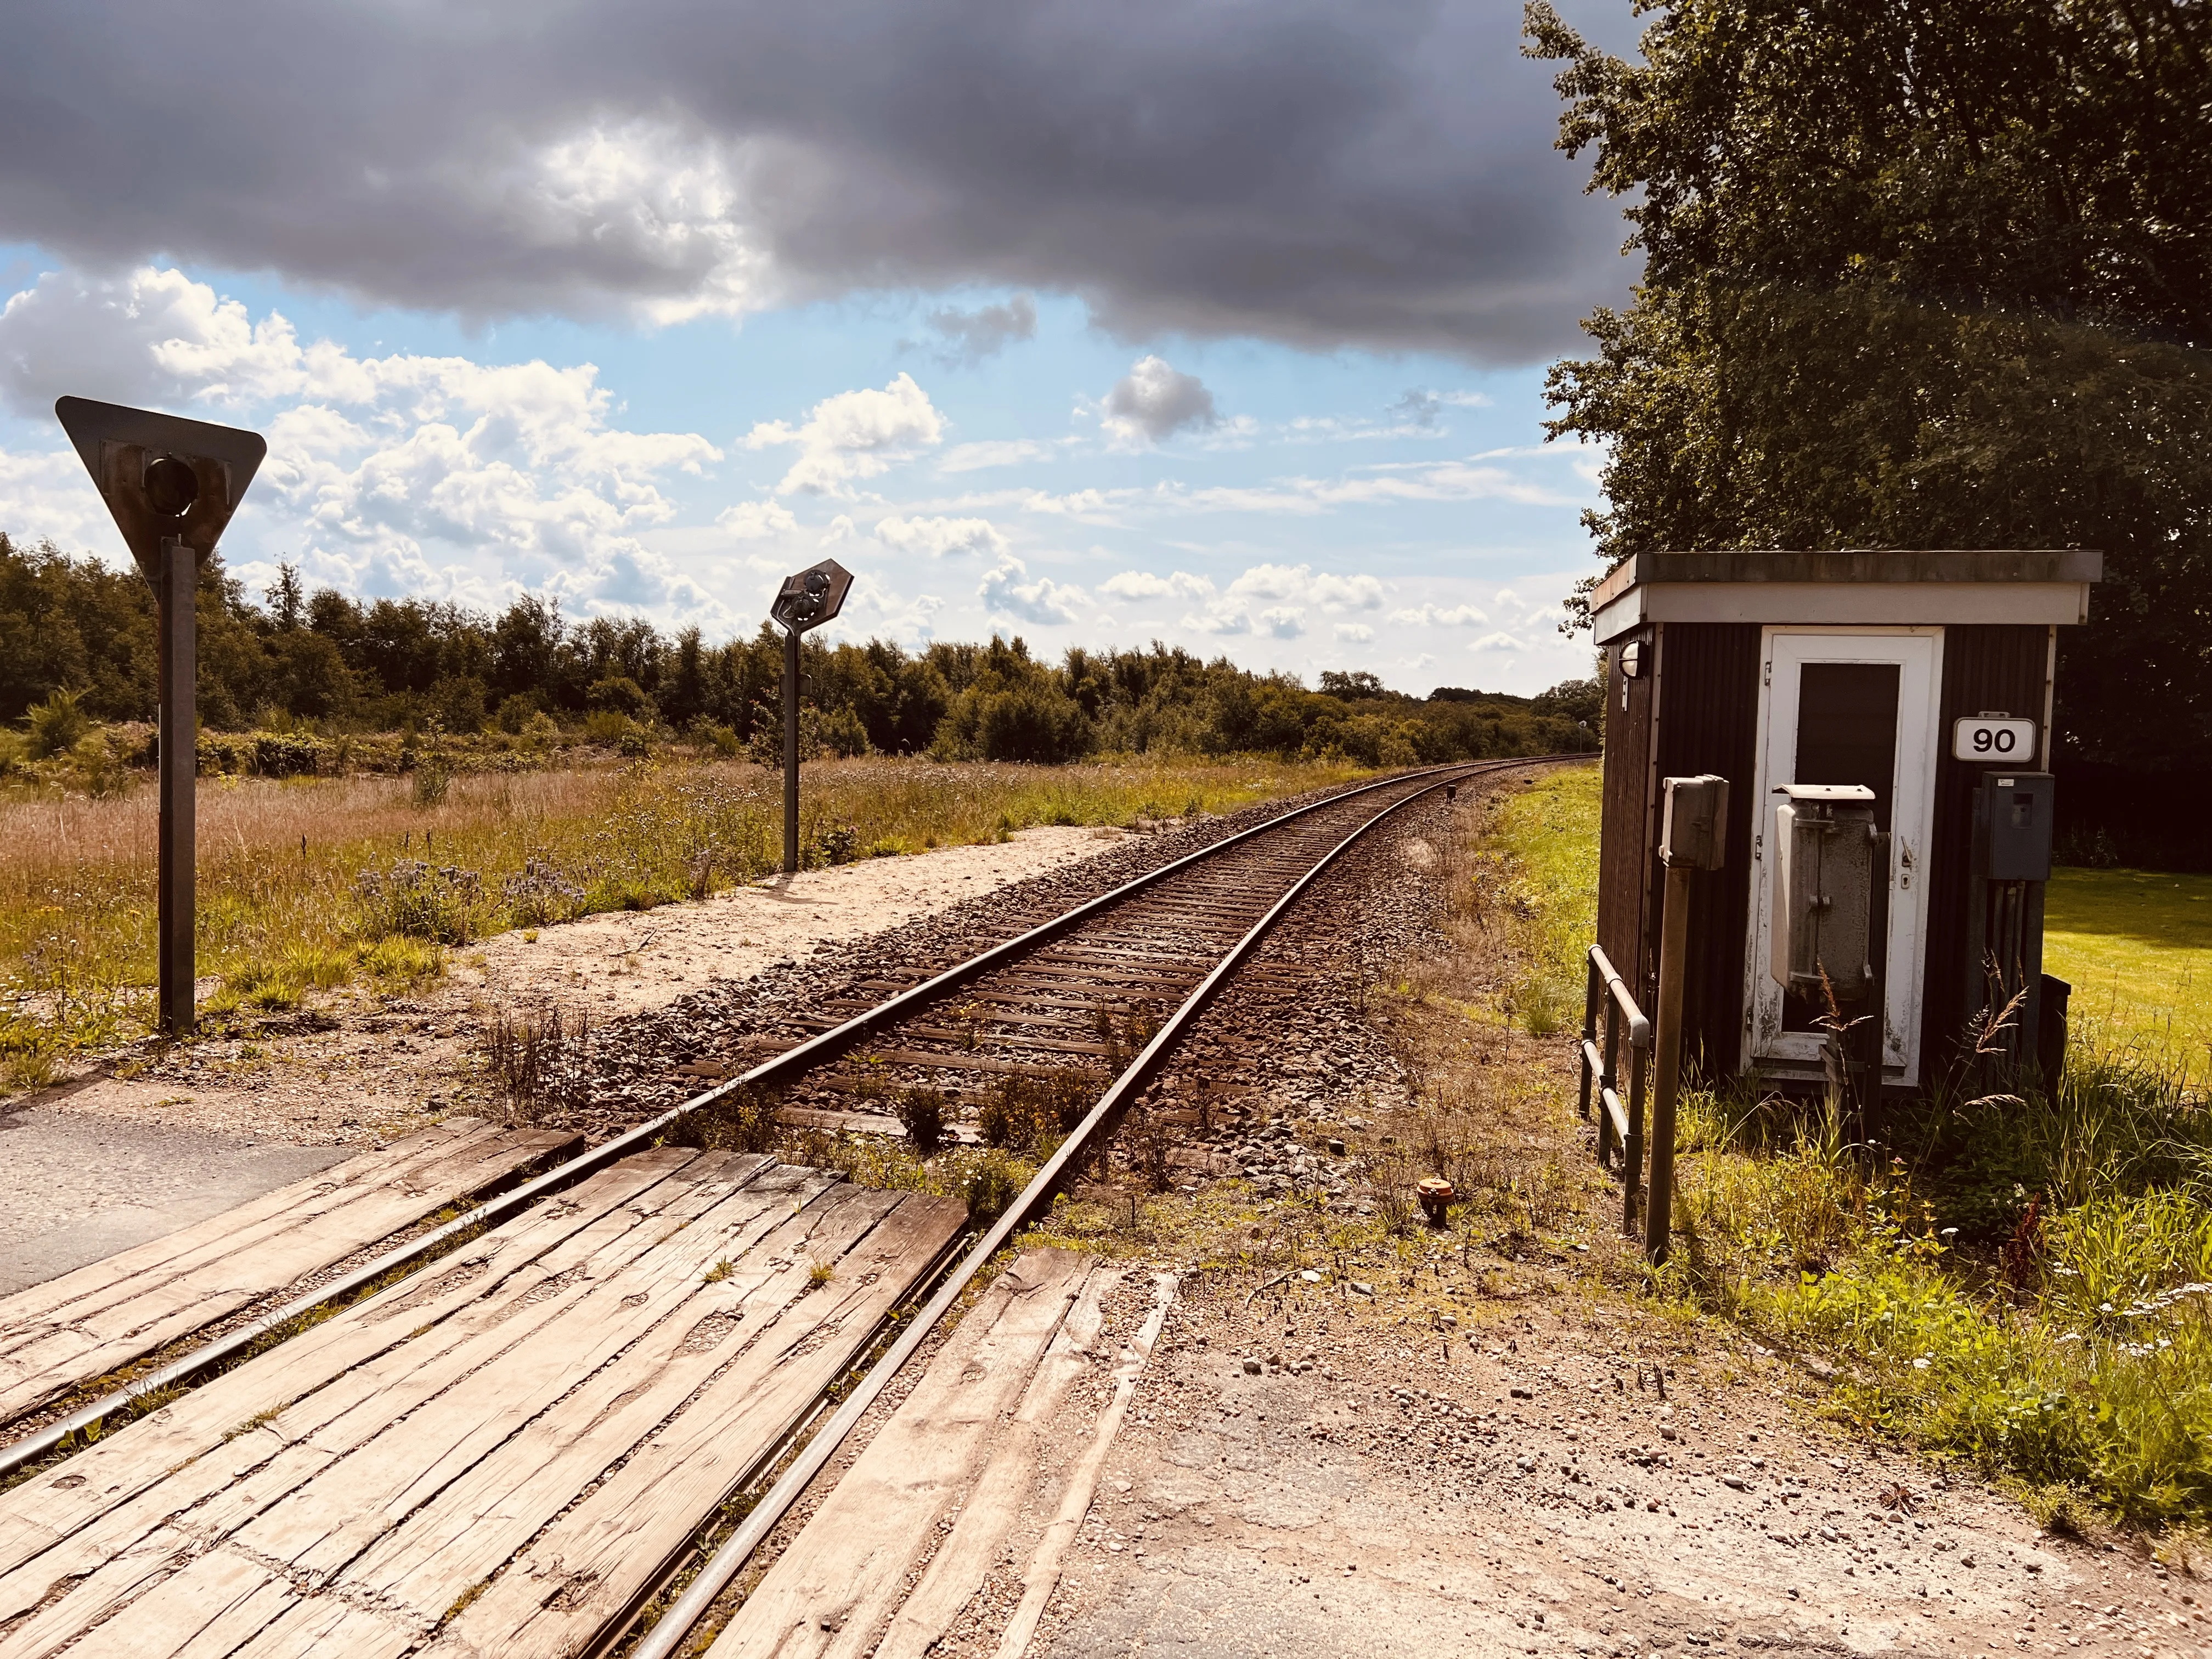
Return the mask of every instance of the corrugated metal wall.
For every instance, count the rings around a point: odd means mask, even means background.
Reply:
[[[1729,823],[1724,868],[1697,874],[1687,948],[1684,1036],[1685,1060],[1709,1079],[1731,1075],[1741,1063],[1745,941],[1751,888],[1750,842],[1757,805],[1753,799],[1763,629],[1757,624],[1668,623],[1663,630],[1665,701],[1657,738],[1658,777],[1716,774],[1729,780]],[[1652,897],[1650,912],[1654,957],[1663,891],[1655,837],[1650,862]]]
[[[1986,711],[2001,710],[2042,722],[2051,629],[2042,625],[1951,626],[1945,629],[1935,811],[1927,876],[1928,922],[1923,1000],[1922,1086],[1939,1077],[1955,1054],[1966,1018],[1967,888],[1972,794],[1986,766],[1954,760],[1949,756],[1953,720]],[[2048,755],[2039,755],[2027,769],[2050,770]]]

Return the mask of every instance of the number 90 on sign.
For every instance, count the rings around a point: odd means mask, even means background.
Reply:
[[[1978,717],[1960,719],[1954,721],[1953,754],[1956,760],[2020,765],[2033,759],[2037,734],[2036,722],[2027,719]]]

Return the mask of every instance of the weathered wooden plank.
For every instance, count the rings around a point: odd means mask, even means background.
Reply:
[[[383,1386],[343,1419],[315,1435],[316,1449],[337,1460],[240,1528],[237,1541],[254,1555],[321,1578],[339,1573],[355,1557],[528,1425],[552,1401],[623,1352],[659,1314],[659,1296],[688,1297],[715,1258],[700,1255],[721,1243],[708,1218],[732,1201],[748,1217],[766,1209],[775,1194],[739,1189],[713,1178],[720,1156],[708,1153],[671,1183],[682,1188],[642,1229],[650,1243],[604,1253],[580,1265],[578,1282],[516,1317],[487,1328],[416,1376]]]
[[[482,1144],[498,1132],[478,1119],[449,1119],[402,1140],[380,1153],[366,1153],[264,1194],[231,1210],[0,1299],[0,1354],[12,1352],[30,1333],[100,1310],[137,1292],[137,1287],[222,1257],[242,1243],[257,1243],[358,1200],[367,1190],[407,1178],[458,1149]]]
[[[957,1202],[915,1194],[886,1194],[888,1214],[842,1258],[827,1292],[803,1297],[762,1329],[667,1429],[641,1446],[626,1463],[530,1545],[425,1652],[446,1659],[465,1655],[505,1659],[559,1659],[578,1652],[627,1611],[687,1546],[715,1504],[798,1425],[830,1382],[851,1365],[884,1317],[966,1223]]]
[[[506,1343],[553,1318],[580,1294],[575,1271],[586,1263],[603,1263],[625,1243],[633,1253],[647,1250],[659,1237],[650,1227],[696,1188],[679,1178],[700,1155],[676,1151],[644,1156],[643,1185],[569,1241],[581,1259],[562,1267],[556,1254],[538,1275],[523,1275],[497,1305],[475,1310],[477,1319],[400,1328],[410,1340],[344,1373],[338,1384],[261,1422],[237,1444],[179,1466],[123,1512],[106,1516],[0,1584],[0,1607],[66,1586],[69,1593],[41,1619],[42,1626],[85,1628],[93,1620],[112,1638],[149,1655],[164,1653],[168,1632],[193,1629],[199,1604],[178,1601],[193,1584],[226,1582],[198,1569],[193,1558],[307,1486],[362,1439],[485,1364],[487,1335]],[[132,1586],[166,1566],[186,1584],[109,1613]],[[177,1540],[166,1563],[124,1548],[150,1527]],[[397,1358],[412,1368],[408,1374],[380,1374],[380,1364]],[[272,1568],[281,1564],[262,1550],[250,1558]],[[751,1158],[732,1160],[750,1170],[766,1161]],[[167,1524],[189,1509],[188,1522]],[[672,1170],[678,1180],[654,1178]]]
[[[345,1582],[380,1601],[434,1618],[481,1585],[546,1525],[653,1433],[669,1433],[688,1400],[742,1349],[754,1332],[806,1297],[814,1261],[836,1261],[847,1242],[866,1233],[889,1206],[881,1194],[840,1185],[795,1214],[788,1212],[733,1266],[729,1276],[667,1310],[647,1338],[534,1422],[528,1435],[511,1441],[345,1573]]]
[[[0,1420],[21,1414],[288,1285],[577,1141],[574,1136],[532,1132],[513,1134],[479,1124],[431,1142],[422,1139],[401,1158],[370,1154],[186,1231],[33,1288],[0,1304]]]
[[[891,1620],[874,1659],[923,1659],[981,1589],[1035,1489],[1043,1454],[1043,1437],[1079,1380],[1103,1368],[1104,1358],[1093,1351],[1104,1316],[1104,1299],[1123,1279],[1121,1270],[1099,1267],[1090,1271],[989,1461],[960,1506],[957,1521]]]
[[[1064,1485],[1060,1505],[1034,1553],[1025,1577],[1024,1595],[1004,1631],[994,1659],[1022,1659],[1059,1580],[1061,1560],[1078,1533],[1096,1492],[1097,1480],[1145,1365],[1163,1328],[1179,1283],[1175,1274],[1155,1274],[1155,1300],[1145,1322],[1132,1339],[1115,1371],[1115,1391],[1101,1415],[1091,1442],[1071,1467]]]
[[[0,1496],[0,1625],[46,1600],[58,1586],[120,1557],[180,1509],[240,1488],[273,1502],[290,1471],[281,1464],[287,1452],[313,1464],[301,1443],[387,1384],[378,1364],[401,1346],[414,1347],[410,1370],[467,1340],[473,1332],[530,1313],[528,1304],[616,1239],[639,1228],[654,1189],[697,1155],[671,1148],[629,1159],[480,1239],[462,1255],[343,1314],[110,1437],[55,1469]]]
[[[1048,1345],[1060,1328],[1092,1262],[1073,1251],[1030,1251],[991,1285],[907,1399],[763,1578],[709,1650],[713,1659],[817,1659],[866,1654],[874,1646],[927,1538],[969,1486],[988,1455],[994,1432],[1022,1398]]]

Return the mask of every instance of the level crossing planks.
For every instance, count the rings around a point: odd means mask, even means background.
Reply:
[[[340,1315],[0,1498],[0,1656],[111,1652],[179,1659],[188,1654],[568,1652],[629,1609],[735,1480],[768,1454],[963,1224],[958,1204],[910,1194],[875,1192],[756,1156],[664,1149],[629,1158],[478,1240],[459,1256]]]
[[[1074,1501],[1087,1509],[1094,1475],[1086,1448],[1063,1470],[1054,1438],[1097,1443],[1097,1437],[1082,1386],[1104,1384],[1115,1356],[1100,1341],[1107,1301],[1123,1283],[1123,1273],[1070,1251],[1027,1251],[986,1291],[916,1385],[720,1632],[709,1659],[922,1659],[950,1634],[1012,1547],[1053,1540],[1047,1516]],[[1031,1561],[1025,1579],[1056,1571],[1057,1553],[1049,1565]],[[1123,1354],[1123,1371],[1142,1358]]]
[[[215,1218],[0,1299],[0,1423],[21,1416],[327,1267],[452,1204],[465,1200],[581,1143],[574,1134],[505,1130],[472,1118],[450,1118],[381,1152],[364,1154]]]

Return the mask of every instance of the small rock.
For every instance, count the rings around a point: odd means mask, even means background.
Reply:
[[[1255,1358],[1246,1358],[1242,1364],[1245,1374],[1255,1376],[1261,1374],[1262,1368],[1261,1361]]]

